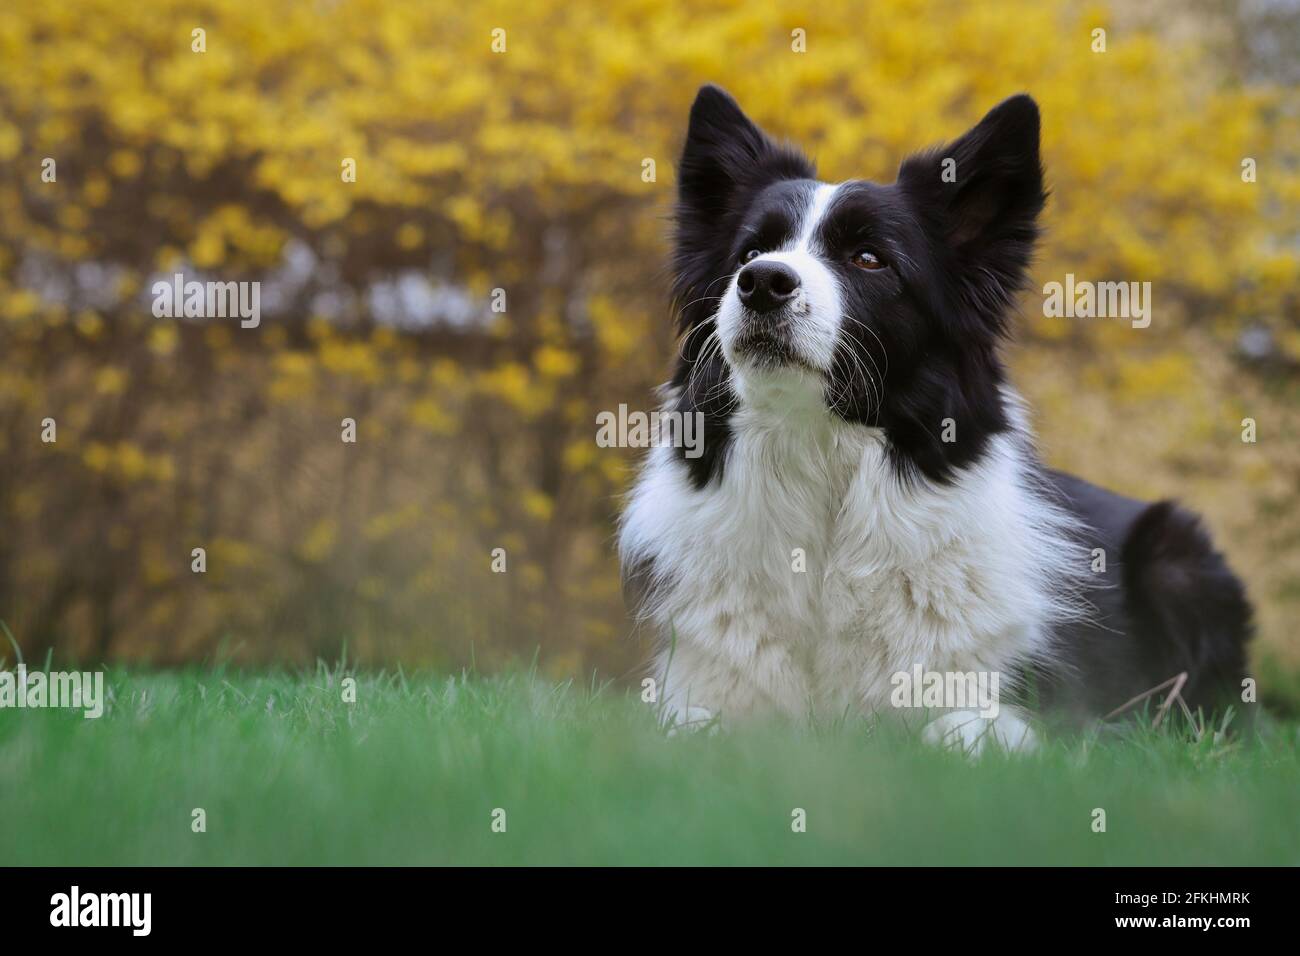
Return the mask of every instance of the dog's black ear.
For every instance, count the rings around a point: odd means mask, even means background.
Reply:
[[[898,182],[911,197],[930,228],[950,253],[952,266],[961,280],[966,303],[995,321],[1023,283],[1038,233],[1037,218],[1046,201],[1039,150],[1040,124],[1039,109],[1032,98],[1023,94],[1011,97],[993,108],[975,127],[953,143],[906,159],[900,168]]]
[[[748,118],[730,95],[715,85],[705,85],[699,91],[691,109],[688,129],[678,172],[678,242],[692,247],[715,241],[714,231],[722,226],[728,213],[735,211],[742,193],[778,179],[813,178],[816,170],[807,159],[794,150],[776,143]]]

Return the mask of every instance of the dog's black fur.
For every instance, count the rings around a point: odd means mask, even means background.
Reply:
[[[1089,620],[1064,626],[1056,636],[1060,657],[1055,667],[1040,672],[1043,703],[1049,708],[1074,716],[1105,715],[1158,684],[1185,672],[1189,676],[1180,694],[1192,709],[1215,712],[1235,702],[1237,712],[1253,716],[1240,702],[1246,663],[1245,646],[1252,633],[1252,611],[1243,585],[1230,569],[1195,515],[1167,500],[1152,504],[1121,496],[1065,473],[1050,471],[1045,475],[1066,506],[1087,524],[1079,538],[1086,549],[1102,548],[1107,559],[1100,586],[1088,592],[1094,611]]]

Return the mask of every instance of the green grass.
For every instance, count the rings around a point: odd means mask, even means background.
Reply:
[[[1260,742],[1191,741],[1184,731],[1132,730],[1055,741],[1034,755],[973,760],[925,747],[900,730],[849,719],[830,726],[775,724],[730,729],[720,734],[664,737],[647,706],[621,691],[552,684],[526,674],[498,678],[359,675],[356,704],[343,703],[338,673],[322,668],[304,675],[248,675],[222,671],[108,674],[113,699],[99,721],[64,711],[0,710],[0,864],[1300,864],[1300,828],[1295,825],[1300,776],[1295,726],[1274,723]],[[807,833],[791,832],[791,811],[798,806],[807,812]],[[191,833],[191,810],[207,813],[207,833]],[[506,809],[506,833],[491,832],[492,809]],[[1107,813],[1107,833],[1092,833],[1092,810]]]

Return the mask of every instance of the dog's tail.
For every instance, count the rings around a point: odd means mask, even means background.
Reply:
[[[1220,555],[1197,517],[1168,500],[1147,506],[1131,527],[1122,548],[1122,566],[1128,611],[1143,664],[1153,686],[1184,671],[1189,675],[1181,695],[1191,708],[1211,713],[1233,703],[1240,713],[1245,669],[1245,645],[1253,633],[1251,607],[1244,587]]]

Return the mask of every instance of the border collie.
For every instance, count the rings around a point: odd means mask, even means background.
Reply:
[[[654,673],[666,719],[684,726],[759,714],[880,713],[897,704],[898,677],[913,672],[1002,675],[1022,699],[991,717],[946,707],[926,737],[978,749],[987,738],[1010,748],[1034,743],[1027,709],[1082,720],[1101,717],[1171,677],[1186,673],[1180,696],[1193,708],[1214,709],[1240,694],[1251,613],[1244,591],[1194,517],[1169,501],[1144,504],[1044,467],[1034,449],[1027,416],[998,356],[1009,313],[1025,281],[1045,200],[1036,103],[1026,94],[1008,98],[959,140],[906,159],[893,184],[820,182],[809,159],[761,131],[725,91],[705,85],[694,102],[679,170],[673,292],[679,315],[679,361],[661,393],[670,422],[689,415],[704,423],[703,452],[689,457],[667,440],[650,450],[623,514],[619,543],[626,594],[634,614],[658,634]]]

